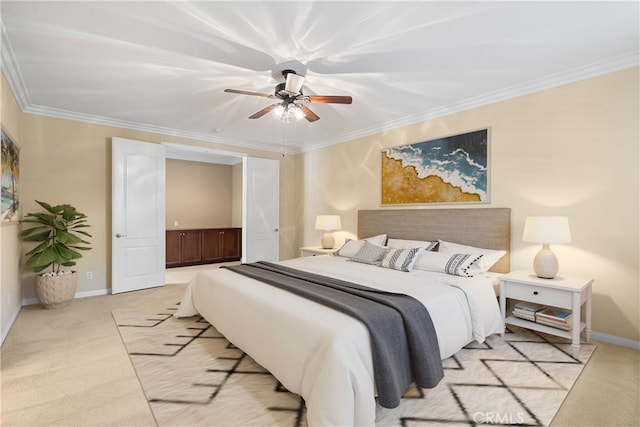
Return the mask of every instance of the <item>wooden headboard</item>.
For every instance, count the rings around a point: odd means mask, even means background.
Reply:
[[[507,254],[492,267],[491,271],[502,273],[510,272],[510,208],[473,208],[471,209],[430,209],[366,210],[358,211],[358,238],[360,239],[386,233],[391,238],[419,240],[443,240],[461,244],[485,248],[506,250]]]

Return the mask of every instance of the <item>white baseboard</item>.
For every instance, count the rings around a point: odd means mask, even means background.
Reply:
[[[640,341],[633,340],[612,335],[598,332],[592,330],[591,338],[595,340],[604,342],[624,347],[640,350]]]
[[[105,295],[110,294],[110,289],[104,289],[89,291],[77,292],[74,297],[74,299]],[[27,298],[22,300],[22,305],[29,305],[38,304],[39,302],[38,297],[34,298]]]
[[[94,296],[98,296],[110,294],[110,289],[104,288],[106,289],[101,289],[97,290],[80,292],[76,293],[75,298],[82,298]]]
[[[2,345],[9,332],[15,321],[21,309],[21,306],[17,306],[11,316],[6,326],[5,326],[4,330],[1,331],[0,341],[0,345]]]

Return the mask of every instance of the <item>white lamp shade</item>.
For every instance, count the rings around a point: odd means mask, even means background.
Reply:
[[[522,240],[526,242],[549,244],[554,243],[570,243],[571,239],[568,218],[564,216],[538,216],[534,217],[526,217]]]
[[[285,91],[295,94],[299,93],[304,81],[304,77],[293,73],[288,73],[286,77],[285,87]]]
[[[315,230],[323,230],[327,231],[334,230],[341,230],[341,221],[339,215],[317,215],[315,223]]]

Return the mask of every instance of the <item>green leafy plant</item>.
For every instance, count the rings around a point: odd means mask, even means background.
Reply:
[[[26,263],[36,274],[51,266],[53,273],[59,273],[62,266],[68,267],[76,265],[75,260],[82,258],[81,251],[91,250],[90,243],[82,236],[93,237],[83,229],[90,227],[87,223],[86,215],[77,211],[75,207],[68,204],[52,206],[47,203],[35,200],[46,212],[27,213],[21,222],[35,224],[32,228],[25,229],[19,234],[23,241],[32,242],[41,242],[35,248],[26,253],[27,258]]]

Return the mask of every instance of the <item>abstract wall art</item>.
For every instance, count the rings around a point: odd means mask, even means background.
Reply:
[[[18,221],[19,213],[19,183],[20,173],[19,148],[11,139],[2,128],[0,135],[1,139],[0,170],[1,193],[0,204],[0,217],[2,222]]]
[[[382,190],[381,201],[382,205],[437,203],[489,203],[489,128],[401,146],[382,149]]]

